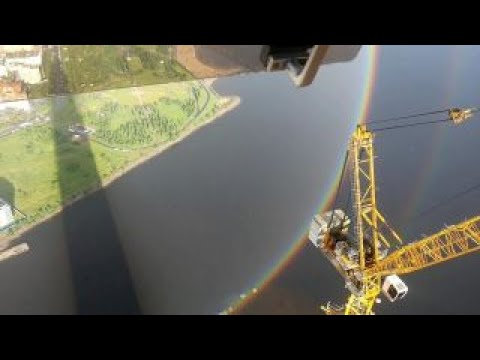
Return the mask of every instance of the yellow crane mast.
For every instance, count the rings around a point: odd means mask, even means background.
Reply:
[[[472,252],[480,249],[480,215],[456,225],[448,227],[438,233],[404,246],[388,254],[393,244],[402,244],[402,239],[389,225],[377,207],[373,142],[374,134],[368,130],[366,125],[359,125],[352,136],[349,146],[349,153],[353,163],[351,188],[353,197],[354,233],[353,240],[347,234],[350,221],[342,210],[335,210],[315,217],[310,227],[309,238],[333,264],[344,278],[346,283],[346,288],[350,290],[351,294],[346,304],[342,306],[329,303],[321,308],[328,314],[373,314],[373,307],[382,291],[391,302],[404,297],[408,289],[398,275],[410,273]],[[460,124],[473,115],[477,109],[455,109],[448,110],[449,120],[456,124]]]

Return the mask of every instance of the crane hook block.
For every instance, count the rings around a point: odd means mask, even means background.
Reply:
[[[449,119],[453,121],[457,125],[462,123],[467,119],[473,116],[473,112],[472,109],[453,108],[449,110]]]

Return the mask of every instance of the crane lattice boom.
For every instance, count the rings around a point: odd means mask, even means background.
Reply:
[[[454,226],[450,226],[436,234],[430,236],[421,240],[407,245],[389,255],[385,258],[381,260],[374,266],[364,271],[368,275],[387,276],[391,274],[404,274],[413,272],[475,251],[480,250],[480,215]]]

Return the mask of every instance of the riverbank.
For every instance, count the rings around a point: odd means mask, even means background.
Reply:
[[[221,97],[221,100],[224,104],[214,115],[200,122],[193,123],[186,127],[176,139],[165,143],[155,148],[131,162],[127,166],[116,171],[102,181],[101,186],[95,186],[82,194],[66,202],[60,207],[44,217],[17,230],[14,234],[2,237],[0,235],[0,243],[3,248],[7,247],[19,237],[38,225],[53,218],[67,207],[75,203],[79,200],[109,185],[117,179],[152,158],[162,153],[183,140],[192,134],[197,130],[211,123],[234,109],[240,104],[241,100],[238,96],[231,96],[227,97]],[[214,80],[212,80],[206,85],[210,87]]]
[[[229,103],[222,108],[212,117],[198,124],[193,124],[187,127],[177,139],[158,146],[154,151],[143,156],[130,164],[125,168],[116,173],[103,182],[102,187],[108,186],[110,184],[118,178],[152,158],[164,152],[180,142],[201,128],[211,123],[225,114],[236,108],[241,102],[241,98],[237,96],[225,97],[225,98]]]

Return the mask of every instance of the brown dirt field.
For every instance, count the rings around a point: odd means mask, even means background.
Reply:
[[[218,77],[227,76],[239,73],[244,71],[244,67],[232,65],[233,66],[225,68],[213,67],[208,65],[202,62],[196,57],[195,50],[195,45],[176,45],[176,60],[181,64],[197,78],[199,79],[208,78],[214,78]]]

